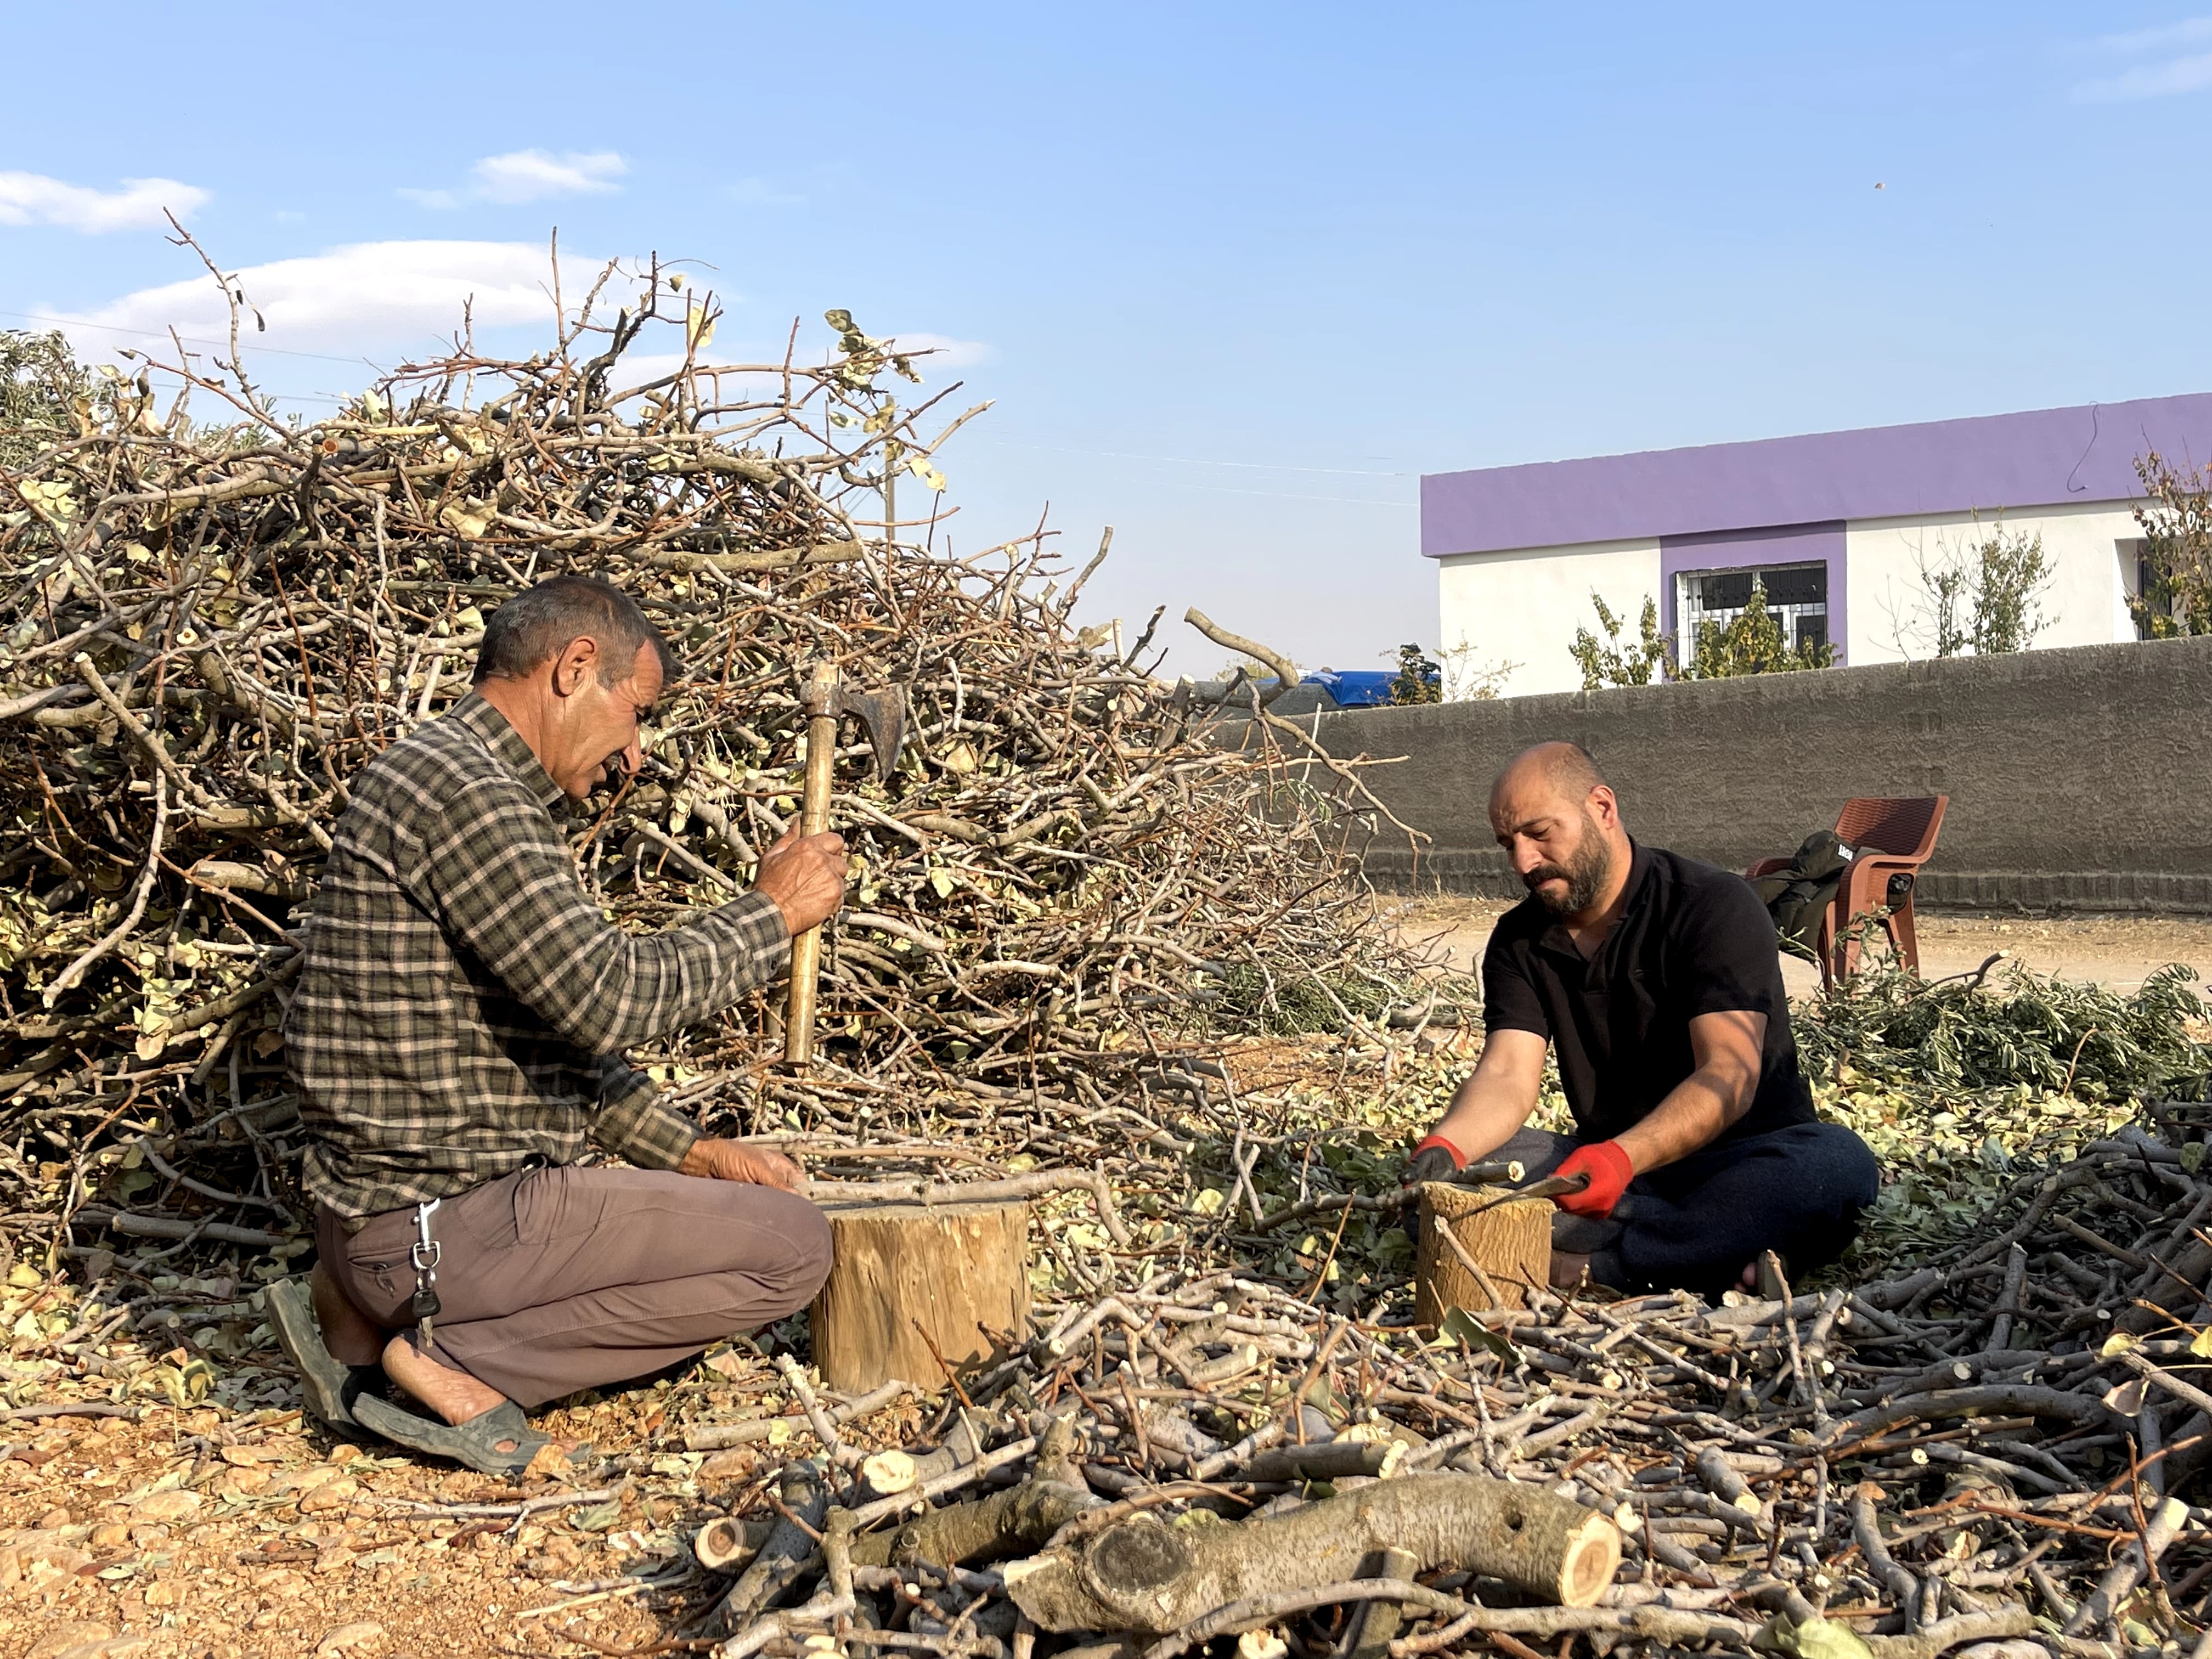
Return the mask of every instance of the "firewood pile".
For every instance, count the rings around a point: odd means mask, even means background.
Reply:
[[[1041,1310],[1033,1338],[945,1404],[929,1435],[875,1455],[848,1431],[898,1388],[854,1401],[823,1398],[788,1364],[797,1443],[814,1455],[766,1476],[694,1541],[715,1575],[693,1594],[732,1655],[817,1643],[952,1654],[1121,1653],[1159,1659],[1243,1633],[1240,1651],[1412,1655],[1587,1639],[1595,1652],[1718,1650],[1911,1656],[2027,1639],[1999,1654],[2111,1655],[2197,1639],[2212,1597],[2212,1537],[2201,1476],[2212,1441],[2210,1179],[2201,1169],[2212,1108],[2172,1106],[2087,1147],[2075,1162],[2016,1179],[1977,1242],[1899,1275],[1771,1300],[1533,1294],[1526,1312],[1452,1312],[1431,1339],[1230,1269],[1191,1264]],[[690,1427],[694,1448],[725,1447],[763,1425]]]
[[[623,924],[655,930],[734,895],[797,810],[806,665],[834,658],[849,684],[905,689],[910,734],[887,788],[877,787],[857,743],[833,811],[856,856],[854,893],[828,948],[815,1070],[804,1080],[774,1073],[781,1010],[764,996],[640,1056],[688,1108],[737,1131],[894,1135],[952,1100],[970,1110],[1109,1115],[1118,1097],[1190,1085],[1182,1060],[1194,1036],[1245,1029],[1378,1029],[1423,996],[1340,849],[1376,817],[1356,775],[1279,720],[1239,747],[1206,742],[1201,711],[1151,675],[1153,629],[1129,640],[1068,620],[1088,571],[1060,570],[1043,533],[953,556],[934,454],[967,416],[893,396],[915,363],[835,312],[827,362],[705,367],[713,308],[655,270],[607,325],[607,300],[568,313],[553,352],[516,363],[463,353],[404,372],[312,425],[284,422],[235,368],[171,363],[160,381],[187,394],[161,406],[155,372],[87,386],[0,486],[0,1097],[20,1159],[0,1167],[10,1207],[176,1237],[299,1221],[279,1023],[302,921],[352,774],[464,694],[487,611],[528,582],[562,570],[603,574],[632,592],[676,645],[690,676],[660,710],[643,776],[592,801],[574,839],[586,876]],[[880,516],[898,477],[932,513],[885,532]],[[664,349],[674,336],[682,363],[626,380],[624,353]],[[65,1166],[58,1189],[35,1178],[41,1161]]]

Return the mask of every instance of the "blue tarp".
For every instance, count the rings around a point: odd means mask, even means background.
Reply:
[[[1304,676],[1300,684],[1321,686],[1340,708],[1386,706],[1392,702],[1390,687],[1395,676],[1389,672],[1376,671],[1344,672],[1324,670]]]

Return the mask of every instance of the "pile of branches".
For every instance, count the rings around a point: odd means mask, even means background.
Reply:
[[[1413,1655],[1587,1638],[1596,1653],[1703,1649],[1919,1659],[1969,1643],[2033,1640],[2003,1655],[2112,1656],[2193,1642],[2212,1619],[2212,1538],[2203,1491],[2212,1435],[2211,1179],[2202,1168],[2212,1108],[2172,1106],[2014,1188],[1979,1244],[1895,1279],[1773,1299],[1528,1295],[1528,1309],[1448,1314],[1441,1335],[1334,1311],[1275,1283],[1193,1265],[1042,1310],[1033,1341],[945,1405],[933,1430],[892,1455],[868,1456],[860,1428],[884,1399],[820,1396],[787,1359],[794,1445],[816,1454],[764,1479],[702,1531],[665,1586],[729,1654],[794,1651],[811,1637],[862,1650],[1000,1656],[1064,1651],[1162,1659],[1248,1631],[1240,1653]],[[702,1449],[754,1437],[770,1425],[703,1419],[680,1431]],[[1595,1561],[1621,1552],[1611,1582],[1578,1595],[1571,1583],[1578,1539]],[[1500,1550],[1499,1516],[1542,1548]]]
[[[1890,963],[1877,964],[1814,998],[1794,1013],[1794,1027],[1808,1073],[1828,1077],[1847,1066],[1876,1085],[1927,1090],[1954,1097],[2013,1087],[2118,1102],[2140,1094],[2193,1097],[2207,1084],[2205,1049],[2191,1034],[2208,1012],[2192,969],[2175,963],[2153,972],[2133,994],[2036,974],[1993,956],[1974,971],[1929,982]]]
[[[1963,1242],[1975,1242],[2020,1170],[2061,1164],[2130,1120],[2141,1099],[2205,1099],[2212,1055],[2204,1044],[2207,1008],[2191,969],[2175,964],[2150,974],[2133,993],[2034,974],[1993,957],[1973,971],[1927,982],[1892,965],[1875,966],[1793,1009],[1793,1027],[1824,1114],[1860,1133],[1883,1162],[1885,1184],[1845,1267],[1870,1277],[1944,1256]]]
[[[1102,1110],[1208,1033],[1319,1020],[1340,1030],[1384,1021],[1412,981],[1340,849],[1374,812],[1353,772],[1263,714],[1261,741],[1224,747],[1146,662],[1152,628],[1126,650],[1069,620],[1092,562],[1068,580],[1042,532],[954,557],[933,455],[962,422],[893,395],[915,363],[836,311],[825,362],[740,365],[704,364],[714,307],[657,268],[605,273],[545,353],[516,362],[469,350],[404,370],[312,424],[282,419],[232,355],[56,386],[43,427],[16,428],[0,481],[0,1070],[8,1127],[0,1166],[27,1210],[59,1165],[67,1206],[140,1194],[154,1224],[231,1228],[287,1212],[293,1141],[277,1023],[331,829],[362,768],[464,695],[487,612],[532,581],[570,570],[605,577],[634,595],[684,658],[687,677],[659,712],[641,776],[588,803],[574,841],[586,878],[623,926],[657,930],[734,895],[797,810],[805,669],[829,658],[852,685],[905,688],[910,731],[888,787],[877,787],[859,744],[842,761],[833,816],[855,853],[856,890],[828,942],[818,1065],[804,1080],[773,1073],[780,1010],[764,995],[639,1056],[693,1109],[745,1130],[883,1128],[939,1097]],[[683,362],[631,381],[624,366],[672,334]],[[902,475],[929,520],[885,522]],[[610,322],[602,289],[636,287]]]

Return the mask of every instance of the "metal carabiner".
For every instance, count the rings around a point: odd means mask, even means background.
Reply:
[[[410,1253],[411,1265],[420,1273],[433,1272],[441,1258],[442,1246],[431,1234],[430,1218],[441,1205],[442,1200],[434,1199],[416,1206],[419,1241],[411,1245]]]
[[[427,1355],[432,1343],[434,1318],[442,1310],[435,1286],[435,1268],[442,1256],[442,1244],[431,1235],[430,1218],[442,1200],[434,1199],[416,1206],[419,1240],[410,1247],[410,1261],[416,1271],[416,1285],[410,1308],[416,1321],[416,1347]]]

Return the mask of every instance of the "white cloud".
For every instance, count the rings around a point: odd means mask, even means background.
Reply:
[[[161,226],[166,208],[182,219],[210,198],[207,190],[163,178],[125,179],[118,191],[104,191],[26,172],[0,171],[0,224],[21,226],[39,224],[53,225],[92,234]]]
[[[412,239],[356,244],[244,268],[233,273],[247,304],[266,321],[265,333],[245,318],[246,346],[354,356],[419,353],[461,330],[465,305],[478,331],[520,326],[549,335],[553,319],[552,265],[546,245],[535,242]],[[137,291],[96,307],[38,307],[58,319],[87,354],[106,357],[120,345],[154,350],[172,328],[191,343],[224,338],[229,316],[220,289],[203,273]],[[916,366],[932,381],[993,356],[988,344],[935,333],[899,331],[895,339],[909,353],[935,349]],[[652,331],[624,358],[624,378],[636,383],[667,372],[683,361],[670,350],[681,331],[672,325]],[[563,299],[575,307],[597,276],[605,261],[564,249],[560,264]],[[702,354],[702,359],[775,362],[783,353],[782,341],[747,341],[739,334]],[[635,281],[618,276],[601,298],[605,319],[631,297]]]
[[[2081,83],[2074,88],[2073,96],[2077,102],[2132,101],[2194,92],[2212,85],[2212,52],[2174,59],[2163,64],[2144,66],[2114,76]]]
[[[2153,54],[2166,58],[2075,85],[2071,95],[2075,102],[2096,103],[2138,100],[2191,93],[2212,85],[2212,16],[2200,16],[2147,29],[2100,37],[2090,44],[2099,52],[2123,57]]]
[[[2212,17],[2197,17],[2149,29],[2099,37],[2095,43],[2100,48],[2123,53],[2194,45],[2212,40]]]
[[[643,385],[681,369],[686,360],[682,352],[632,350],[623,356],[615,379],[624,387]],[[781,358],[782,347],[777,343],[757,346],[714,344],[696,357],[698,366],[709,367],[737,362],[748,362],[763,365],[757,377],[763,383],[780,382],[780,375],[767,365]],[[725,380],[726,389],[732,391],[752,383],[753,376]]]
[[[621,187],[614,181],[628,172],[627,163],[617,152],[567,152],[558,155],[533,149],[482,158],[471,168],[473,183],[464,190],[401,188],[399,194],[424,206],[449,210],[471,200],[511,206],[556,196],[611,192]]]
[[[614,378],[624,387],[646,384],[681,369],[687,360],[682,352],[641,352],[632,349],[622,357]],[[702,364],[720,362],[720,354],[710,352],[698,359]]]
[[[262,343],[296,349],[337,347],[355,353],[392,345],[412,345],[431,334],[452,334],[461,327],[465,304],[479,327],[552,323],[551,264],[546,247],[529,243],[457,240],[368,242],[243,269],[236,273],[237,285],[268,324],[267,333],[252,336]],[[68,322],[84,326],[86,344],[105,351],[117,344],[117,331],[159,335],[173,326],[188,335],[215,338],[228,325],[228,310],[213,281],[203,276],[131,293],[98,309],[64,313]],[[572,305],[597,270],[597,263],[563,256],[564,280]]]

